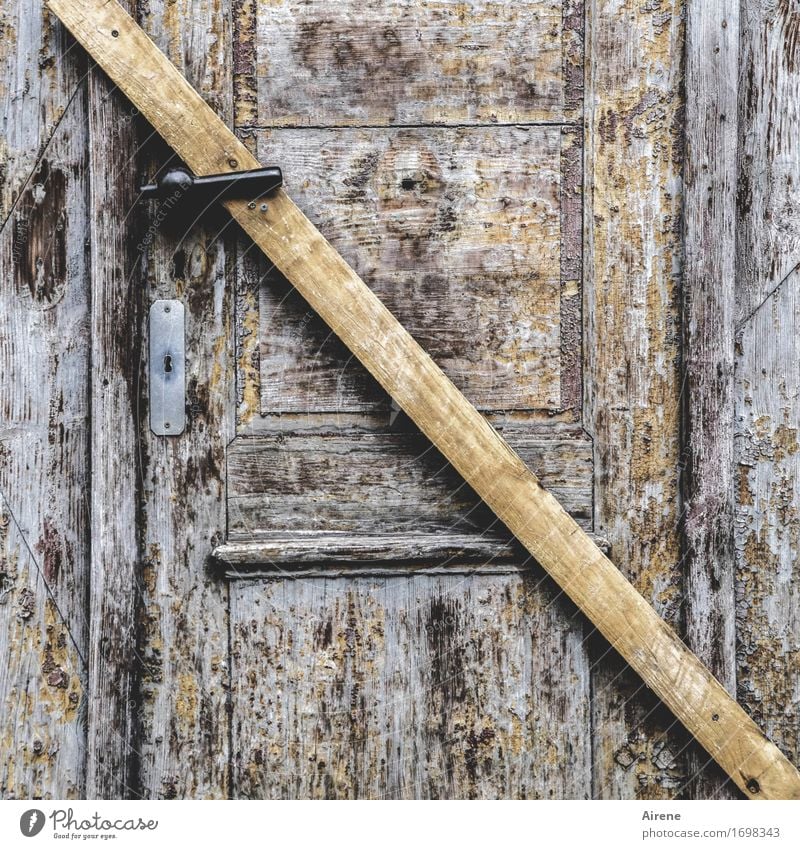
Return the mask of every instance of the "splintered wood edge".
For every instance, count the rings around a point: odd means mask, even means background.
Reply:
[[[358,576],[375,575],[387,576],[411,574],[507,574],[524,573],[536,568],[535,562],[518,543],[472,534],[441,533],[419,534],[408,533],[370,534],[352,534],[340,532],[295,532],[270,535],[251,540],[230,540],[214,549],[211,560],[227,579],[264,577],[334,577],[339,574]],[[592,538],[601,549],[608,552],[609,541],[591,534]]]
[[[599,631],[682,722],[749,798],[800,798],[800,774],[590,538],[564,510],[487,421],[474,408],[282,190],[271,196],[267,211],[250,210],[246,201],[230,201],[224,205],[245,231],[464,478],[596,626]],[[162,137],[198,175],[258,167],[258,162],[115,0],[51,0],[47,3]]]

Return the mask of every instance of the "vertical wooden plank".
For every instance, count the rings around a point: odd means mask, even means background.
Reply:
[[[798,697],[800,686],[800,566],[800,479],[798,435],[800,424],[800,392],[797,364],[800,359],[800,306],[797,269],[800,258],[800,184],[796,178],[800,167],[800,13],[795,4],[773,0],[747,0],[742,4],[739,94],[739,202],[737,232],[736,461],[736,553],[737,697],[771,738],[795,763],[800,755],[800,715]]]
[[[796,365],[800,360],[800,297],[795,286],[783,286],[741,331],[737,361],[737,412],[736,443],[738,464],[736,542],[737,566],[736,586],[737,614],[737,697],[773,741],[795,762],[800,755],[800,703],[797,696],[800,683],[800,534],[800,446],[797,439],[800,420],[800,384]]]
[[[780,284],[794,280],[800,261],[800,188],[797,171],[800,154],[800,100],[797,96],[800,74],[798,39],[800,15],[796,4],[785,0],[743,0],[741,7],[741,49],[739,87],[739,136],[740,140],[738,197],[740,210],[737,239],[737,323],[746,321]]]
[[[260,315],[259,302],[261,285],[269,278],[272,267],[263,253],[253,249],[252,243],[240,233],[236,246],[235,286],[236,290],[235,328],[237,405],[236,422],[237,432],[247,429],[251,422],[259,420],[261,411]],[[233,123],[238,136],[253,155],[257,152],[257,131],[244,129],[255,124],[258,108],[256,42],[256,0],[231,0],[232,38],[231,51],[233,59],[232,75]]]
[[[86,146],[86,88],[80,84],[68,100],[45,68],[65,51],[65,37],[48,24],[43,28],[39,4],[6,4],[1,13],[7,22],[3,46],[12,48],[0,61],[0,89],[8,99],[7,121],[37,127],[37,144],[27,152],[20,147],[24,131],[17,129],[6,136],[2,163],[4,202],[13,204],[0,231],[0,465],[0,735],[0,798],[78,798],[84,793],[85,710],[86,592],[89,514],[85,493],[88,470],[88,292],[85,244],[88,236]],[[39,104],[21,80],[30,78],[41,99]],[[45,64],[44,81],[38,81],[40,60]],[[75,76],[67,73],[65,83],[76,86]],[[35,133],[24,137],[33,144]]]
[[[739,0],[689,1],[687,7],[686,44],[686,147],[684,181],[684,207],[683,358],[682,475],[684,564],[686,571],[686,641],[731,694],[735,694],[734,516],[735,512],[733,439],[734,409],[734,336],[736,252],[737,109],[739,50]],[[689,763],[692,798],[713,798],[729,792],[723,789],[727,777],[704,753],[693,750]]]
[[[141,793],[148,798],[216,798],[228,796],[229,743],[228,598],[226,584],[208,570],[208,556],[225,535],[225,448],[233,436],[235,389],[233,342],[234,261],[228,247],[232,233],[228,217],[215,206],[197,220],[200,210],[177,211],[142,244],[144,280],[148,299],[179,298],[186,308],[187,427],[179,437],[161,437],[151,434],[144,414],[141,421],[144,464],[143,519],[144,558],[141,651],[144,668],[142,684]],[[183,0],[177,3],[149,3],[141,22],[151,36],[220,115],[231,121],[230,33],[228,20],[211,0]],[[161,143],[148,146],[146,163],[151,174],[172,156]],[[148,209],[150,218],[142,232],[155,223],[156,206]],[[147,406],[146,373],[141,396]],[[126,179],[135,179],[131,168]]]
[[[139,538],[141,457],[137,423],[139,412],[139,374],[142,345],[141,288],[135,238],[139,223],[136,208],[136,191],[130,168],[137,148],[136,111],[96,67],[89,72],[89,163],[91,178],[89,209],[91,232],[91,317],[92,359],[90,377],[91,417],[91,548],[86,797],[91,798],[130,798],[138,796],[137,707],[139,670],[136,614],[141,591]]]
[[[578,128],[562,127],[560,203],[561,226],[560,231],[560,306],[559,327],[561,352],[560,373],[560,406],[562,410],[569,411],[577,422],[582,418],[583,386],[583,267],[583,153],[583,130]]]
[[[586,426],[595,439],[595,532],[611,541],[611,557],[664,618],[675,624],[680,614],[682,586],[678,522],[679,402],[679,328],[681,175],[683,0],[644,4],[595,0],[587,5],[586,278]],[[671,798],[682,786],[687,775],[679,753],[686,743],[673,718],[609,650],[605,641],[597,642],[593,662],[594,796],[603,797]]]
[[[249,798],[584,798],[590,790],[588,723],[588,678],[581,629],[563,627],[576,613],[557,588],[536,569],[525,576],[407,576],[235,582],[232,587],[234,734],[234,795]]]

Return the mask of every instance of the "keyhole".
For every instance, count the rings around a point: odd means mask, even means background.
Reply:
[[[164,358],[164,373],[172,373],[172,359],[171,355],[167,354]]]

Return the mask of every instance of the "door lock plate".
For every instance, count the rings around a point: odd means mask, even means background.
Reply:
[[[179,300],[157,300],[151,306],[149,316],[149,372],[150,426],[154,434],[164,436],[176,436],[185,430],[185,315],[184,306]]]

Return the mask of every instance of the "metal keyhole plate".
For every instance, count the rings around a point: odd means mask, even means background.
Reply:
[[[176,300],[157,300],[151,306],[149,316],[149,367],[150,423],[151,429],[157,436],[176,436],[185,430],[185,315],[183,303]]]

